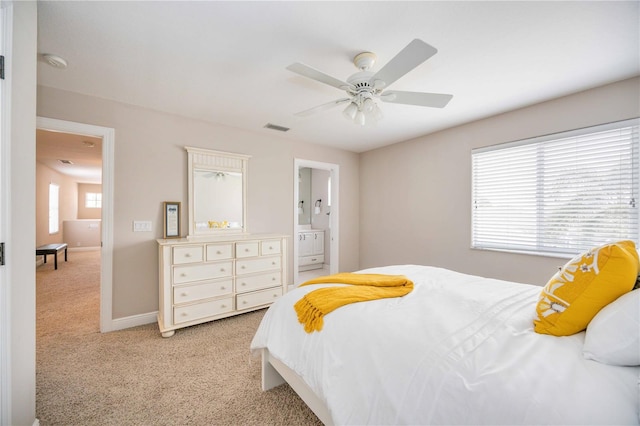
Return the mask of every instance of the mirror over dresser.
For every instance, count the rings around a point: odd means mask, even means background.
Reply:
[[[159,239],[159,301],[158,324],[163,337],[171,337],[177,329],[223,318],[267,307],[287,291],[287,235],[275,234],[251,234],[247,232],[247,173],[249,156],[190,147],[186,147],[188,160],[189,218],[189,236],[173,239]]]

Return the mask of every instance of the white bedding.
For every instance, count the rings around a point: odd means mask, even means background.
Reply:
[[[254,353],[263,348],[298,374],[327,406],[335,424],[355,425],[374,424],[639,424],[640,367],[615,367],[584,359],[582,354],[584,332],[569,337],[556,337],[534,333],[532,323],[540,287],[483,278],[427,266],[405,265],[367,269],[359,272],[406,275],[416,284],[413,292],[404,297],[352,304],[339,308],[325,317],[323,331],[307,334],[298,321],[293,306],[304,294],[325,285],[304,286],[288,293],[269,308],[251,344]]]

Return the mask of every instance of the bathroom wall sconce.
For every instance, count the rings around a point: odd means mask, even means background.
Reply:
[[[314,213],[317,215],[320,214],[321,210],[321,199],[318,199],[315,203]]]
[[[304,212],[303,205],[304,201],[302,199],[298,204],[298,214],[303,214]]]

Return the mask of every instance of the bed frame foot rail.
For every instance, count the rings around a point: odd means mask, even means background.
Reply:
[[[262,351],[262,390],[266,391],[282,384],[287,383],[325,425],[329,426],[333,425],[333,421],[329,411],[325,404],[310,388],[303,379],[281,362],[270,355],[268,349],[264,348]]]

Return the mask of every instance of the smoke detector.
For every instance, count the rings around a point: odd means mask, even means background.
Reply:
[[[51,54],[43,54],[43,57],[46,62],[50,65],[55,68],[64,69],[67,67],[67,61],[63,58],[59,56]]]

